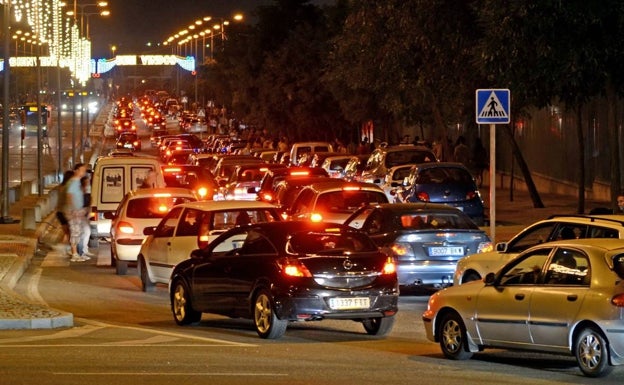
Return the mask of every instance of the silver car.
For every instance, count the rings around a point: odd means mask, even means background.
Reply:
[[[345,224],[366,232],[377,245],[397,260],[397,273],[400,285],[404,288],[440,289],[451,284],[457,261],[465,255],[491,250],[492,246],[490,238],[466,215],[458,209],[442,204],[420,203],[388,203],[368,206],[359,209],[346,219]]]
[[[607,375],[615,365],[624,365],[624,239],[581,239],[545,243],[528,249],[506,264],[496,273],[489,273],[483,281],[473,281],[460,286],[454,286],[433,294],[422,317],[428,339],[439,343],[443,354],[448,358],[457,360],[468,359],[475,353],[487,348],[527,350],[575,356],[581,371],[588,377],[599,377]]]

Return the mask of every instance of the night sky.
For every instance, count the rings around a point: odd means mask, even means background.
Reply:
[[[117,45],[117,54],[130,54],[147,53],[147,42],[160,43],[176,32],[186,27],[201,17],[208,16],[230,18],[237,13],[244,13],[247,23],[254,23],[253,11],[257,6],[271,4],[272,0],[108,0],[111,13],[109,17],[105,18],[95,15],[89,16],[89,25],[92,44],[92,50],[94,58],[111,56],[110,46]],[[171,53],[162,49],[154,49],[152,53]],[[78,4],[96,3],[91,0],[79,0]],[[94,12],[95,8],[89,7],[87,12]]]

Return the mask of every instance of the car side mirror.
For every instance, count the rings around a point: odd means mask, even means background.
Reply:
[[[492,272],[489,273],[485,275],[484,281],[486,285],[493,285],[495,281],[496,277],[496,274]]]
[[[501,252],[503,253],[507,252],[508,244],[507,242],[501,242],[496,244],[496,250],[497,252]]]
[[[150,227],[145,227],[143,230],[143,235],[149,236],[150,235],[154,234],[156,227],[154,226],[148,226]]]
[[[196,249],[191,252],[190,257],[192,259],[200,259],[204,256],[203,255],[202,249]]]
[[[105,219],[109,219],[112,220],[116,218],[115,212],[111,212],[113,211],[109,212],[104,212],[103,216],[104,216]]]

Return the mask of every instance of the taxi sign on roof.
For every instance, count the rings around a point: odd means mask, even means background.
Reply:
[[[476,122],[479,124],[508,124],[510,121],[510,91],[507,89],[478,89],[476,92]]]

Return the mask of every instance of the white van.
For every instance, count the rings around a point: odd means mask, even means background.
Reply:
[[[127,192],[138,189],[149,172],[154,172],[156,176],[155,187],[165,187],[161,164],[157,158],[137,156],[103,156],[96,160],[92,177],[90,215],[92,238],[110,238],[111,220],[104,217],[105,213],[115,211]]]
[[[319,152],[334,152],[332,145],[328,142],[297,142],[292,145],[290,153],[290,161],[292,165],[296,166],[299,164],[299,160],[302,154],[308,153],[313,154]]]

